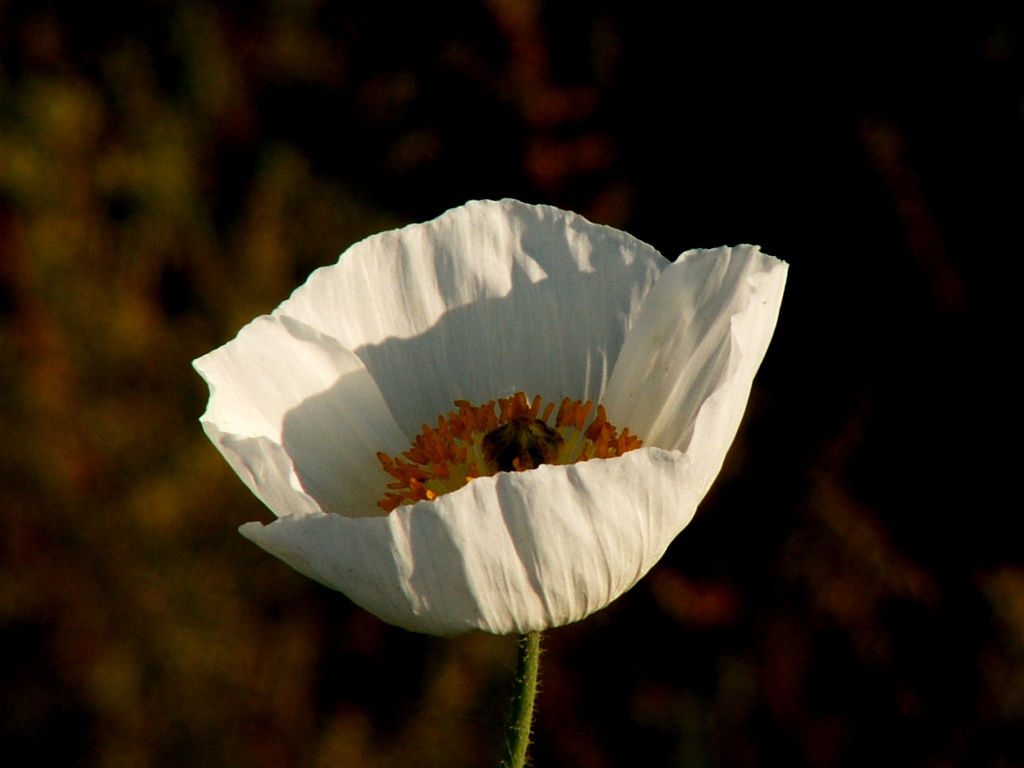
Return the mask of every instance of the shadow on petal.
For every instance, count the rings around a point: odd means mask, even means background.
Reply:
[[[485,299],[446,311],[430,329],[410,338],[392,337],[380,343],[362,346],[355,350],[375,380],[401,429],[411,438],[427,423],[434,424],[437,416],[451,411],[457,398],[480,404],[521,391],[557,402],[564,397],[599,400],[604,391],[631,322],[653,281],[640,282],[625,272],[611,278],[602,273],[575,272],[569,275],[532,282],[520,272],[509,295]]]
[[[295,473],[304,490],[317,501],[323,511],[350,517],[375,516],[383,513],[376,505],[390,479],[382,469],[376,455],[376,451],[399,452],[408,448],[408,441],[399,429],[372,378],[365,368],[360,367],[343,375],[328,390],[304,400],[285,415],[282,436],[284,450],[291,459]]]
[[[442,506],[423,503],[415,507],[408,516],[408,537],[411,556],[411,571],[408,577],[408,589],[415,602],[414,611],[440,621],[452,622],[439,631],[444,634],[460,634],[477,627],[486,626],[486,619],[481,613],[478,595],[474,594],[472,577],[467,566],[467,557],[483,543],[458,540],[459,528],[451,526]]]

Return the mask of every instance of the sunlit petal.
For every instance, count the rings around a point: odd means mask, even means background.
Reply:
[[[753,377],[765,353],[774,330],[786,278],[787,265],[751,246],[688,251],[664,272],[646,300],[623,346],[604,401],[612,420],[626,424],[645,438],[646,444],[689,453],[700,466],[705,490],[717,473],[742,418]]]
[[[435,220],[370,237],[349,249],[335,266],[319,270],[276,313],[301,320],[357,353],[373,376],[396,420],[410,438],[431,416],[448,410],[456,398],[482,402],[517,391],[542,392],[549,398],[600,399],[627,330],[644,296],[668,263],[653,248],[618,230],[592,224],[578,215],[553,208],[506,201],[470,203]]]
[[[596,460],[568,466],[544,466],[526,473],[505,473],[475,480],[463,489],[431,501],[400,508],[386,518],[346,519],[333,514],[285,518],[264,527],[254,523],[242,527],[243,534],[299,571],[345,594],[386,621],[416,631],[448,635],[479,629],[496,633],[526,632],[577,621],[610,603],[639,580],[661,556],[671,541],[690,520],[700,499],[686,455],[644,448],[614,460]]]
[[[305,324],[287,317],[264,316],[245,327],[231,343],[197,360],[194,365],[211,385],[211,399],[201,422],[213,441],[254,492],[279,516],[319,509],[354,516],[379,513],[375,503],[388,479],[375,456],[378,450],[401,450],[408,442],[394,422],[372,378],[355,355]]]

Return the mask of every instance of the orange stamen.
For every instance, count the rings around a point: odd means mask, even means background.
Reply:
[[[529,401],[523,391],[476,407],[463,399],[453,403],[458,410],[438,418],[436,428],[425,425],[410,447],[396,459],[380,451],[377,455],[383,469],[393,479],[378,506],[388,513],[402,505],[429,500],[458,489],[478,477],[492,475],[511,466],[516,471],[528,471],[540,463],[569,464],[594,458],[614,458],[642,446],[642,441],[625,429],[620,433],[608,420],[604,406],[598,405],[595,417],[588,425],[587,420],[594,408],[594,402],[563,399],[555,414],[555,403],[545,403],[539,395]],[[495,440],[501,441],[503,459],[496,459],[491,449]],[[555,417],[553,429],[550,423],[552,413]],[[503,460],[511,463],[498,466]]]

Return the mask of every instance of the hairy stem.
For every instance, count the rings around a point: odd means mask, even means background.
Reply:
[[[516,688],[512,701],[506,744],[505,758],[502,764],[503,768],[524,768],[532,730],[533,711],[537,688],[541,632],[533,632],[519,637],[516,676]]]

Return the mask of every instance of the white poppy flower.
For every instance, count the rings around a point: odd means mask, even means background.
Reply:
[[[788,266],[750,246],[687,251],[672,263],[630,235],[554,208],[504,200],[471,202],[432,221],[378,234],[352,246],[335,265],[318,270],[273,313],[253,320],[231,342],[194,362],[212,390],[203,429],[248,486],[278,517],[272,524],[243,524],[240,533],[309,577],[342,592],[384,621],[416,631],[449,636],[477,629],[499,634],[524,633],[574,622],[609,604],[643,577],[690,520],[719,470],[742,417],[753,378],[773,334]],[[494,467],[494,449],[481,448],[485,426],[461,423],[458,415],[495,413],[492,403],[518,393],[556,405],[568,398],[568,417],[533,411],[521,417],[539,431],[540,460]],[[441,426],[418,442],[429,453],[462,428],[471,455],[443,481],[422,478],[449,472],[413,446],[424,424]],[[586,401],[603,405],[612,442],[595,448],[570,421],[583,419]],[[643,447],[625,443],[615,428],[641,438]],[[505,401],[515,417],[527,400]]]

